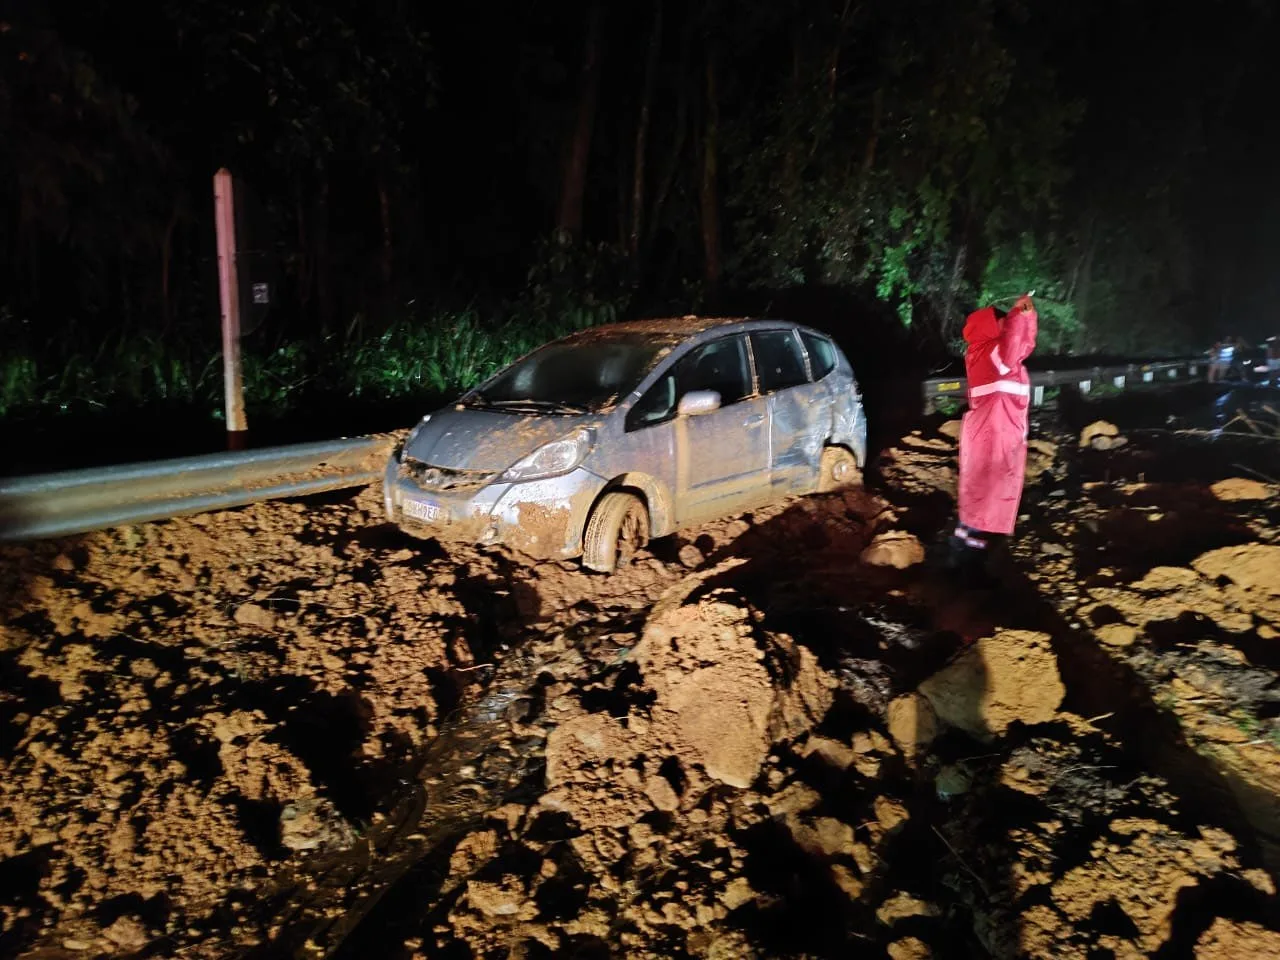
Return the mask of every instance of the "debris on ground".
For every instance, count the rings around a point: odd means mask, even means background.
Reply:
[[[1081,431],[1079,442],[1080,448],[1090,448],[1101,451],[1116,449],[1127,443],[1127,439],[1121,435],[1118,427],[1114,424],[1104,420],[1098,420],[1088,425]]]
[[[411,541],[379,522],[379,491],[270,504],[2,551],[3,647],[0,852],[18,895],[0,901],[5,947],[209,958],[338,949],[348,956],[585,956],[759,958],[850,956],[1043,958],[1275,956],[1277,894],[1267,839],[1280,784],[1275,642],[1280,639],[1276,503],[1184,477],[1167,483],[1143,442],[1108,451],[1045,435],[1029,441],[1027,515],[1011,545],[1016,569],[1002,591],[970,591],[924,561],[924,548],[954,515],[956,428],[905,435],[874,466],[881,487],[786,502],[661,540],[612,578],[585,573],[574,563],[529,564],[505,552]],[[1155,717],[1175,719],[1187,743],[1173,739]]]

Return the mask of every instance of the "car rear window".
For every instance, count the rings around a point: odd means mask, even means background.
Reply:
[[[769,393],[807,383],[808,379],[799,343],[792,331],[769,331],[750,334],[752,343],[761,393]]]
[[[829,374],[837,365],[835,347],[828,339],[811,334],[802,332],[801,337],[808,354],[814,380],[820,380]]]

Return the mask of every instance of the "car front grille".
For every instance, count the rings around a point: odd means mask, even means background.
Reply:
[[[405,458],[401,463],[399,469],[401,476],[411,480],[423,490],[437,492],[481,488],[498,477],[497,473],[487,471],[457,470],[430,465],[412,458]]]

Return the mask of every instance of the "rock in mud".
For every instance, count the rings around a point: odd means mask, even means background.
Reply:
[[[1132,626],[1122,623],[1102,625],[1096,632],[1097,637],[1103,644],[1113,647],[1128,647],[1135,643],[1139,635],[1138,631]]]
[[[876,536],[860,557],[862,562],[871,566],[888,567],[901,570],[917,565],[925,559],[925,550],[917,537],[904,531],[889,531]]]
[[[917,937],[905,937],[889,944],[887,950],[889,957],[893,960],[932,960],[933,954],[929,947]]]
[[[129,916],[121,916],[103,930],[103,936],[120,951],[133,953],[145,947],[149,939],[145,928],[137,918]]]
[[[278,619],[272,611],[252,603],[244,603],[237,607],[234,614],[234,619],[237,624],[254,627],[264,630],[272,630],[276,625]]]
[[[930,701],[917,693],[910,693],[893,700],[888,706],[886,720],[890,736],[903,754],[909,759],[914,757],[930,744],[937,734],[937,715]]]
[[[280,840],[283,846],[294,851],[338,850],[347,848],[354,844],[356,838],[353,830],[329,801],[322,798],[310,797],[285,806],[280,815]]]
[[[891,926],[903,919],[918,917],[935,917],[939,915],[939,911],[936,906],[906,893],[898,893],[884,902],[876,911],[876,915],[879,922],[887,926]]]
[[[1098,444],[1098,440],[1109,441],[1120,436],[1119,428],[1114,424],[1104,420],[1098,420],[1085,427],[1080,434],[1079,444],[1080,448],[1090,448],[1104,450],[1110,448],[1111,443]]]
[[[1052,468],[1056,461],[1059,449],[1057,444],[1043,439],[1032,439],[1028,441],[1027,452],[1026,475],[1029,480],[1033,480]]]
[[[967,649],[948,666],[921,684],[920,692],[930,702],[941,721],[985,740],[1003,735],[1011,723],[1018,721],[1028,725],[1049,721],[1056,713],[1066,694],[1047,635],[1033,632],[1001,630],[993,637],[981,639]]]
[[[1210,486],[1211,491],[1218,500],[1226,502],[1267,500],[1276,494],[1274,489],[1267,484],[1254,479],[1233,477],[1216,482]]]

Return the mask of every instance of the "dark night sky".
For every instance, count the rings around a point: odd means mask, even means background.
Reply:
[[[793,1],[762,12],[750,4],[704,0],[666,5],[653,89],[646,204],[659,192],[667,152],[677,159],[657,221],[645,225],[645,257],[628,268],[632,310],[680,300],[687,281],[705,281],[702,195],[708,114],[703,68],[713,51],[719,73],[718,206],[727,288],[773,283],[750,262],[751,242],[783,228],[767,225],[794,159],[779,124],[792,121],[808,155],[795,183],[818,197],[780,221],[805,249],[829,249],[853,223],[852,258],[870,266],[835,283],[871,290],[888,236],[873,238],[875,202],[913,196],[925,174],[956,194],[945,244],[910,254],[925,313],[948,300],[929,291],[928,259],[964,265],[960,299],[976,294],[985,257],[1001,240],[981,223],[992,203],[1011,204],[999,230],[1018,225],[1058,251],[1045,265],[1094,323],[1178,327],[1202,338],[1230,329],[1261,338],[1275,326],[1277,233],[1276,22],[1269,4],[1238,0],[1193,5],[1137,0],[1087,0],[1070,4]],[[208,245],[207,177],[228,162],[258,196],[303,317],[323,299],[336,316],[403,299],[518,295],[539,243],[554,227],[582,81],[588,3],[423,5],[392,2],[273,5],[274,21],[253,4],[150,0],[136,4],[17,0],[5,37],[6,196],[11,299],[28,314],[91,308],[103,323],[155,323],[155,249],[173,215],[171,288],[195,283]],[[617,244],[626,234],[636,127],[654,5],[605,5],[599,86],[585,185],[583,242]],[[926,99],[902,91],[921,75],[944,90],[978,74],[972,57],[1008,56],[1014,93],[980,108],[1026,142],[1001,148],[989,200],[975,206],[974,168],[915,170],[891,134],[913,137],[930,122]],[[137,104],[133,117],[59,115],[35,106],[71,81],[54,73],[35,78],[13,55],[43,29],[62,56],[83,56],[100,84]],[[1007,166],[1041,147],[1033,122],[1074,101],[1082,111],[1046,153],[1060,169],[1047,200],[1018,209],[1000,193]],[[395,264],[392,294],[371,277],[385,236],[377,202],[379,185],[388,192]],[[852,181],[873,130],[883,134],[870,179],[821,207],[823,184]],[[840,107],[821,113],[825,63],[838,50]],[[122,250],[110,226],[132,218],[140,239]],[[322,263],[336,278],[329,289],[306,289]],[[50,137],[61,138],[58,168],[40,159]],[[29,186],[35,168],[54,183],[43,195]],[[59,192],[73,213],[71,228],[49,197]],[[887,98],[882,130],[873,108],[877,88]],[[52,285],[43,279],[54,266],[76,280]],[[160,151],[150,173],[139,158]],[[65,154],[95,154],[83,167]]]

